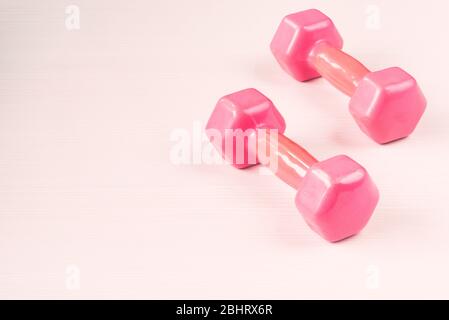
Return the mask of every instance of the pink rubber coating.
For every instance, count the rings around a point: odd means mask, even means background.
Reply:
[[[349,109],[360,128],[375,141],[381,144],[387,143],[408,136],[413,132],[425,110],[427,102],[415,79],[409,74],[400,68],[395,67],[370,73],[363,78],[351,99]]]
[[[309,61],[320,74],[324,78],[328,80],[333,85],[348,96],[352,96],[356,90],[360,82],[370,71],[361,63],[349,55],[323,41],[318,43],[313,49],[309,57]]]
[[[282,68],[295,79],[299,81],[305,81],[322,76],[320,74],[310,62],[310,56],[312,51],[319,42],[326,42],[335,48],[342,48],[343,44],[343,40],[334,25],[331,19],[316,9],[311,9],[288,15],[284,17],[277,30],[270,45],[271,51]]]
[[[282,21],[270,45],[271,50],[282,68],[299,81],[306,81],[321,76],[328,80],[332,84],[346,94],[350,96],[354,93],[360,80],[370,72],[364,65],[351,56],[341,51],[343,45],[343,41],[334,24],[331,19],[321,12],[315,9],[311,9],[286,16]]]
[[[259,159],[260,163],[266,166],[273,171],[273,173],[286,183],[296,190],[298,189],[303,179],[312,165],[318,162],[314,157],[303,148],[282,134],[277,134],[273,135],[268,131],[263,135],[258,137],[260,143],[266,143],[266,149],[271,156],[271,157],[267,157],[265,161],[263,159]],[[270,166],[270,158],[274,157],[276,162],[276,166]]]
[[[346,156],[337,156],[330,159],[317,163],[311,167],[298,190],[296,198],[296,205],[310,227],[327,240],[331,242],[339,241],[359,233],[368,222],[378,202],[379,196],[378,190],[365,169],[353,160]]]
[[[247,130],[251,135],[251,130],[262,129],[276,129],[280,133],[285,132],[285,121],[282,116],[271,101],[256,89],[249,88],[224,96],[218,101],[212,114],[206,126],[206,132],[211,141],[225,159],[231,163],[236,168],[243,169],[258,163],[257,161],[250,161],[257,158],[256,150],[248,149],[248,138],[243,137]],[[239,149],[237,141],[240,135],[244,141],[243,152]],[[231,148],[226,148],[226,141],[232,141]]]
[[[367,224],[377,204],[379,196],[378,190],[365,169],[353,160],[345,156],[338,156],[325,161],[319,162],[303,148],[284,136],[285,122],[271,100],[255,89],[247,89],[225,96],[219,100],[207,124],[207,134],[221,155],[238,168],[244,168],[256,163],[250,163],[246,156],[243,163],[236,163],[236,157],[231,153],[236,151],[231,147],[229,152],[225,150],[223,140],[230,136],[228,129],[244,131],[252,128],[253,133],[245,137],[249,140],[255,137],[272,157],[257,157],[257,161],[271,169],[282,180],[297,190],[295,202],[298,209],[312,228],[325,239],[331,242],[339,241],[356,234]],[[244,152],[254,156],[258,154],[257,144],[253,145],[246,142]],[[272,166],[275,159],[277,166]],[[256,129],[269,129],[264,131]]]

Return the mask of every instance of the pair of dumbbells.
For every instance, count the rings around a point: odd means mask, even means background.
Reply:
[[[367,224],[378,202],[379,192],[366,170],[358,163],[346,156],[341,155],[319,162],[303,148],[284,136],[285,121],[270,99],[255,89],[246,89],[223,97],[218,102],[206,126],[206,131],[210,140],[224,158],[237,168],[242,169],[259,163],[268,167],[282,180],[298,191],[294,202],[310,227],[325,239],[331,242],[339,241],[356,234]],[[425,108],[426,102],[415,80],[399,67],[371,73],[360,63],[341,51],[342,41],[331,20],[318,10],[308,10],[284,17],[271,44],[271,49],[282,68],[300,82],[322,76],[345,93],[352,96],[350,110],[361,129],[378,143],[385,143],[405,137],[413,131]],[[264,156],[259,149],[269,150],[270,156]],[[239,144],[244,154],[239,154]]]

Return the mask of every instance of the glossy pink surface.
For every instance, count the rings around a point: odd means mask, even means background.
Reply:
[[[242,169],[257,164],[251,159],[256,159],[256,151],[253,147],[248,149],[248,136],[244,137],[245,131],[252,136],[251,131],[262,128],[269,129],[276,129],[282,134],[285,130],[285,122],[282,116],[275,107],[271,100],[255,89],[249,88],[223,97],[218,101],[212,114],[206,126],[206,132],[214,145],[219,151],[224,158],[237,168]],[[245,141],[242,149],[237,142],[239,138]],[[231,147],[226,148],[225,140],[233,142]],[[215,130],[219,132],[219,138],[212,136]]]
[[[310,54],[309,61],[320,74],[324,78],[328,80],[333,85],[348,96],[352,96],[356,90],[362,78],[370,72],[364,65],[349,55],[325,42],[320,42],[315,47]]]
[[[414,78],[402,69],[395,67],[371,73],[364,77],[352,98],[351,99],[349,109],[361,129],[374,140],[379,143],[387,143],[391,141],[406,137],[412,133],[424,112],[426,107],[426,100]]]
[[[271,50],[281,67],[294,78],[299,81],[305,81],[322,76],[309,61],[310,54],[317,43],[324,41],[337,48],[342,48],[343,44],[342,39],[330,18],[314,8],[289,15],[284,18],[278,28],[272,41],[270,46]]]
[[[285,129],[285,123],[282,117],[272,102],[260,92],[254,89],[247,89],[222,97],[217,104],[207,125],[208,134],[215,146],[223,156],[237,168],[244,168],[254,164],[248,162],[246,157],[244,163],[236,163],[235,157],[225,150],[223,141],[215,139],[210,130],[216,130],[226,136],[227,129],[254,129],[277,129],[280,133],[269,131],[257,131],[256,137],[272,157],[261,157],[256,160],[271,169],[278,177],[297,190],[296,205],[309,225],[326,240],[333,242],[344,239],[357,233],[365,226],[373,212],[379,197],[377,189],[364,168],[346,156],[338,156],[320,163],[303,148],[286,137],[282,133]],[[245,144],[245,150],[248,154],[257,155],[257,145]],[[277,166],[272,166],[274,159]]]
[[[266,148],[271,156],[266,158],[267,161],[260,159],[262,165],[264,165],[271,169],[276,176],[292,187],[297,190],[310,167],[314,164],[318,162],[314,157],[303,148],[282,134],[273,135],[268,132],[264,135],[258,137],[260,143],[264,143],[268,146]],[[270,166],[270,160],[275,156],[276,166]]]
[[[341,51],[342,45],[342,40],[332,21],[325,15],[316,9],[311,9],[286,16],[281,23],[271,43],[271,50],[282,68],[299,81],[306,81],[321,75],[342,92],[352,97],[350,104],[350,110],[361,129],[375,141],[382,144],[403,138],[411,134],[417,125],[426,107],[426,101],[415,79],[400,68],[392,68],[372,73],[361,63],[349,55]]]
[[[369,220],[377,204],[379,197],[377,188],[364,168],[347,156],[337,156],[311,166],[298,191],[296,198],[296,206],[312,229],[330,242],[335,242],[347,238],[360,232]]]

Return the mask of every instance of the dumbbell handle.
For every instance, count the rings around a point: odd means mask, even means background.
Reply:
[[[350,96],[353,95],[361,79],[370,72],[364,65],[351,56],[325,42],[319,42],[311,52],[309,57],[309,61],[320,74],[332,84],[344,93]]]
[[[265,134],[258,134],[258,145],[265,144],[267,156],[259,157],[260,163],[268,168],[283,181],[297,190],[299,187],[302,180],[311,166],[318,161],[303,148],[282,134],[280,133],[274,134],[267,130]],[[276,161],[274,166],[272,160]]]

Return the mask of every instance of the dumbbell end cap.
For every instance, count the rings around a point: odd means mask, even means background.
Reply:
[[[284,133],[286,126],[285,121],[271,100],[254,88],[248,88],[222,97],[217,103],[214,110],[211,115],[206,126],[206,133],[212,143],[219,152],[221,156],[235,167],[239,169],[243,169],[258,164],[253,148],[249,148],[248,142],[257,129],[276,129],[280,134]]]
[[[309,58],[311,52],[318,42],[325,41],[336,48],[341,49],[343,45],[343,41],[331,19],[318,10],[314,9],[307,10],[288,15],[284,17],[277,30],[270,45],[270,49],[278,62],[285,71],[298,81],[306,81],[321,76],[310,63]]]
[[[378,202],[379,196],[377,188],[365,169],[355,161],[346,156],[341,155],[315,164],[308,171],[298,191],[295,201],[297,207],[311,228],[329,242],[336,242],[347,238],[360,232],[368,222]]]
[[[426,108],[426,100],[415,79],[409,74],[400,68],[394,67],[370,73],[361,80],[354,94],[351,99],[349,107],[351,113],[362,130],[375,141],[380,144],[388,143],[408,136],[414,131]]]

